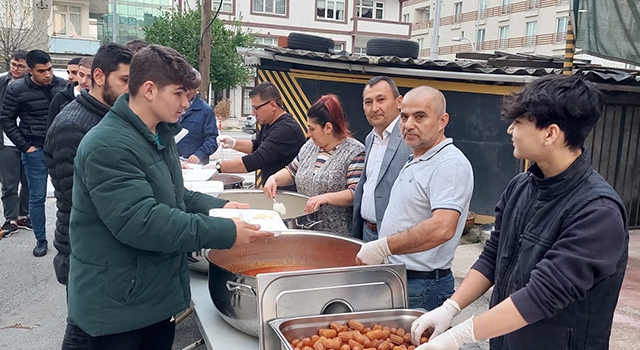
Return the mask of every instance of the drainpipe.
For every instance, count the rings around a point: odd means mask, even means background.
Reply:
[[[433,30],[432,35],[432,41],[430,49],[430,60],[434,60],[438,59],[439,51],[439,28],[440,24],[441,2],[443,0],[435,0],[435,14]]]

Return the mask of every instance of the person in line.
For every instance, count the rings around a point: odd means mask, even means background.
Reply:
[[[188,92],[188,97],[191,102],[189,107],[178,120],[179,125],[188,130],[188,134],[181,139],[177,144],[178,154],[190,164],[208,164],[210,156],[216,151],[218,146],[216,139],[218,135],[218,131],[215,114],[213,108],[200,98],[197,88]],[[201,74],[193,68],[193,72],[196,77],[196,85],[199,87],[201,80]]]
[[[0,171],[1,197],[5,220],[1,227],[4,237],[8,237],[19,230],[19,228],[31,229],[28,207],[29,199],[27,180],[21,160],[21,152],[15,146],[2,130],[0,125],[0,132],[3,138],[0,142]],[[24,77],[27,73],[28,67],[26,61],[26,56],[28,52],[24,50],[16,50],[11,54],[10,63],[10,71],[5,75],[0,78],[0,111],[1,111],[8,85]]]
[[[54,245],[58,252],[53,261],[54,268],[58,282],[66,286],[69,272],[69,257],[71,250],[69,239],[69,225],[72,201],[73,173],[74,159],[80,142],[86,133],[98,124],[119,96],[128,91],[129,67],[132,57],[132,52],[120,44],[110,43],[100,48],[94,57],[92,70],[83,76],[83,61],[80,62],[79,74],[81,78],[92,77],[92,84],[89,90],[82,90],[75,100],[60,112],[49,128],[44,147],[45,158],[54,188],[57,209]],[[89,336],[74,324],[68,321],[62,345],[62,350],[74,350],[89,349]]]
[[[103,119],[82,138],[74,162],[72,201],[69,229],[71,248],[68,284],[68,319],[89,335],[89,350],[134,350],[143,349],[168,350],[172,348],[175,330],[174,316],[190,306],[190,290],[187,253],[205,248],[224,249],[253,242],[273,235],[243,221],[208,216],[211,208],[247,208],[246,204],[234,203],[185,189],[174,137],[181,130],[176,120],[189,105],[186,92],[194,88],[195,77],[183,56],[173,49],[151,44],[134,54],[131,62],[127,93],[120,96]]]
[[[134,53],[134,54],[143,48],[144,48],[150,45],[148,43],[141,39],[132,39],[125,43],[125,47],[126,47]]]
[[[338,97],[332,94],[323,96],[310,107],[307,113],[308,134],[310,138],[301,149],[295,159],[287,166],[268,178],[264,187],[264,192],[268,198],[274,198],[278,187],[283,187],[295,183],[298,192],[311,197],[303,210],[308,213],[318,210],[318,219],[322,221],[314,229],[346,236],[352,236],[353,193],[361,176],[364,162],[364,145],[352,138],[341,103]]]
[[[33,251],[33,256],[40,257],[45,256],[48,248],[46,233],[46,221],[44,205],[46,193],[48,174],[43,149],[46,134],[47,116],[51,99],[56,93],[64,88],[66,81],[53,75],[51,59],[48,54],[40,50],[32,50],[27,54],[26,59],[29,74],[8,86],[0,115],[0,125],[8,137],[22,154],[21,158],[24,167],[29,189],[29,209],[30,217],[37,243]],[[18,117],[20,121],[18,126]]]
[[[69,83],[76,83],[78,79],[78,66],[81,59],[81,57],[75,57],[68,61],[66,68],[67,74],[68,75],[67,79]]]
[[[382,222],[385,211],[387,207],[391,189],[400,171],[405,164],[412,151],[403,141],[400,129],[399,114],[402,98],[395,83],[391,78],[384,76],[377,76],[370,79],[365,86],[363,92],[363,110],[368,122],[372,125],[373,129],[365,138],[365,160],[363,173],[354,193],[353,210],[353,236],[368,242],[378,239],[378,229]]]
[[[77,74],[75,80],[72,82],[70,81],[63,90],[57,93],[53,98],[51,102],[47,118],[47,130],[53,121],[63,108],[73,101],[80,93],[81,89],[89,89],[91,80],[90,75],[93,56],[81,58],[76,67]]]
[[[604,111],[605,97],[593,84],[578,76],[548,75],[528,84],[518,93],[507,97],[503,104],[503,118],[511,122],[506,132],[512,137],[515,159],[528,159],[533,162],[527,171],[516,176],[507,186],[495,208],[495,229],[476,263],[472,267],[456,292],[443,306],[420,317],[411,327],[414,342],[426,331],[432,334],[429,341],[416,350],[453,350],[481,339],[491,339],[490,346],[492,350],[505,349],[531,350],[536,349],[608,349],[614,313],[627,266],[629,237],[626,210],[620,197],[604,178],[593,169],[583,143]],[[449,330],[453,319],[460,311],[486,292],[492,285],[493,291],[488,311],[466,320]]]
[[[227,135],[218,136],[218,143],[221,147],[235,150],[248,154],[242,158],[218,161],[214,167],[221,173],[242,173],[251,172],[261,169],[260,176],[256,178],[256,184],[263,184],[272,175],[290,163],[295,157],[306,141],[304,133],[299,124],[293,119],[292,115],[284,110],[282,98],[276,86],[270,82],[264,82],[253,88],[249,94],[251,101],[252,113],[262,127],[256,136],[255,140],[237,140]],[[279,188],[283,190],[295,191],[295,185]]]
[[[440,306],[454,291],[454,279],[451,268],[455,252],[465,224],[473,191],[473,171],[470,163],[463,153],[453,144],[453,139],[446,137],[444,132],[450,118],[446,110],[446,99],[439,90],[426,86],[411,89],[402,100],[400,118],[403,140],[413,150],[413,154],[400,172],[393,186],[377,240],[366,243],[357,255],[357,263],[380,264],[387,260],[392,263],[402,263],[406,265],[408,282],[407,287],[409,307],[432,310]]]

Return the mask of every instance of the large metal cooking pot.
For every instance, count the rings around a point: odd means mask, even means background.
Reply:
[[[235,328],[249,335],[258,336],[259,330],[256,282],[256,277],[242,273],[252,270],[260,269],[269,270],[280,270],[341,267],[355,265],[355,258],[363,242],[359,240],[317,231],[299,230],[284,231],[279,237],[269,238],[263,241],[226,250],[207,250],[206,255],[209,265],[208,285],[211,298],[223,319]]]
[[[286,209],[286,216],[283,220],[288,229],[311,229],[321,221],[317,220],[317,211],[310,213],[305,213],[304,209],[308,200],[310,197],[294,192],[286,191],[277,191],[276,196],[276,200],[283,203]],[[273,201],[265,196],[263,190],[225,190],[218,195],[218,198],[244,203],[249,203],[252,209],[262,209],[273,210]]]
[[[243,187],[244,178],[238,175],[224,174],[217,173],[208,180],[210,180],[223,182],[224,188],[225,190],[230,189],[242,189]]]

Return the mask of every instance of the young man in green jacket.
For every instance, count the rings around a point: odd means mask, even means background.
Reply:
[[[235,245],[249,243],[272,234],[259,231],[259,227],[240,221],[207,216],[210,209],[222,207],[239,207],[243,204],[229,202],[185,189],[174,137],[181,130],[176,120],[189,104],[186,91],[195,88],[192,69],[178,52],[166,47],[151,45],[134,54],[130,67],[129,93],[121,96],[99,124],[86,134],[79,146],[75,160],[72,206],[69,232],[71,244],[70,268],[68,286],[68,312],[70,320],[90,335],[90,349],[136,350],[141,349],[168,350],[172,347],[175,325],[171,317],[189,307],[190,293],[186,253],[206,248],[227,249]]]

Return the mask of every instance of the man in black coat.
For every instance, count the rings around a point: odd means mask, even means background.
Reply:
[[[30,229],[30,225],[28,217],[28,186],[21,159],[21,153],[6,135],[0,126],[0,134],[3,134],[0,142],[0,182],[2,185],[2,202],[5,220],[2,226],[2,231],[5,238],[16,232],[17,232],[19,227]],[[10,71],[5,75],[0,78],[0,111],[4,102],[6,90],[9,84],[23,78],[27,72],[26,56],[28,52],[24,50],[16,50],[11,54],[10,63]]]
[[[132,52],[120,44],[107,44],[99,49],[93,61],[91,70],[92,78],[92,84],[89,91],[82,89],[77,97],[65,108],[61,111],[53,121],[48,131],[44,146],[45,160],[50,173],[57,203],[57,216],[54,245],[58,252],[54,260],[54,267],[57,279],[62,284],[67,285],[69,269],[69,255],[71,251],[68,234],[70,214],[72,203],[72,195],[74,160],[78,146],[85,134],[99,122],[120,95],[128,91],[129,66],[132,56]],[[80,328],[68,322],[62,346],[62,350],[69,350],[88,349],[88,337]]]
[[[47,249],[46,224],[44,204],[46,197],[46,191],[48,175],[42,148],[45,140],[48,110],[53,96],[65,86],[66,80],[54,76],[50,56],[42,50],[32,50],[27,54],[26,59],[29,74],[8,86],[0,115],[0,125],[8,137],[22,153],[21,158],[24,166],[29,189],[29,212],[34,233],[37,240],[36,246],[33,251],[34,256],[39,257],[46,255]],[[20,124],[16,123],[19,116]]]

